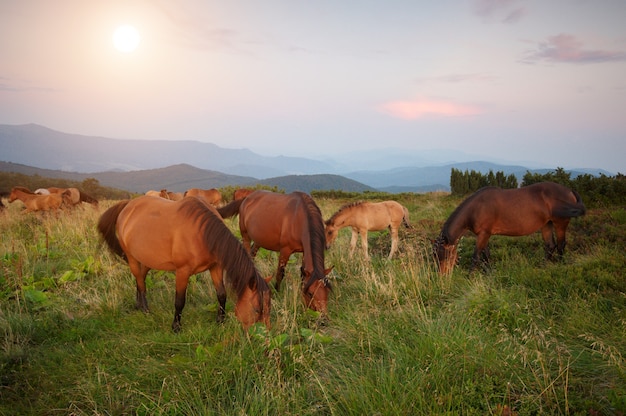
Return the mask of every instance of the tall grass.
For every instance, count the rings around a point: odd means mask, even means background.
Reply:
[[[299,277],[300,255],[292,256],[281,291],[273,294],[271,331],[255,326],[246,334],[234,317],[232,298],[228,301],[226,323],[216,324],[217,299],[209,276],[203,273],[190,280],[181,334],[173,334],[170,328],[174,307],[174,281],[172,273],[151,271],[148,280],[149,315],[134,309],[135,284],[127,266],[104,249],[94,227],[107,202],[98,211],[88,207],[51,218],[20,214],[19,203],[11,204],[0,220],[0,414],[149,415],[274,415],[555,414],[618,414],[626,412],[626,294],[624,238],[626,226],[623,210],[595,211],[571,223],[568,249],[563,263],[545,263],[539,236],[492,239],[492,269],[470,274],[465,266],[472,249],[472,236],[461,241],[462,263],[451,276],[439,276],[432,263],[430,240],[459,200],[441,195],[414,195],[401,202],[409,208],[414,229],[401,231],[399,255],[387,261],[390,244],[388,232],[369,234],[371,262],[365,262],[359,249],[352,258],[348,254],[350,231],[344,230],[326,255],[327,267],[333,265],[329,320],[324,321],[302,306]],[[261,250],[255,261],[264,276],[275,274],[277,254]],[[345,201],[325,199],[318,201],[326,219]],[[236,234],[236,222],[226,221]]]

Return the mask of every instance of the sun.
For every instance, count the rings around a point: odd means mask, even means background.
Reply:
[[[113,41],[115,48],[121,52],[128,53],[133,51],[137,48],[139,44],[141,39],[139,33],[136,28],[130,25],[124,25],[117,28],[114,32],[113,37]]]

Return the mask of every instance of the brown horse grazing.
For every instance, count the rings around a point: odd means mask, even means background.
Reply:
[[[183,199],[184,198],[184,194],[180,192],[177,192],[167,191],[167,199],[174,201],[178,201]]]
[[[240,188],[235,190],[233,196],[233,200],[237,200],[245,198],[248,195],[255,191],[254,189],[244,188]]]
[[[407,208],[395,201],[385,201],[377,203],[367,202],[358,202],[345,205],[338,210],[330,219],[325,222],[326,248],[329,248],[336,238],[340,229],[346,227],[351,227],[352,231],[352,235],[350,245],[350,256],[352,256],[355,250],[357,242],[357,237],[360,233],[361,239],[361,243],[365,258],[369,260],[367,235],[369,231],[381,231],[388,228],[391,234],[391,248],[388,258],[391,259],[398,248],[398,230],[401,224],[404,224],[407,228],[411,227],[409,220],[409,213]]]
[[[70,206],[75,207],[79,205],[83,202],[89,203],[96,207],[98,206],[98,201],[94,198],[88,195],[76,188],[65,188],[52,187],[45,189],[51,194],[62,194],[69,191],[70,199]],[[37,189],[36,193],[44,191],[44,189]]]
[[[229,230],[215,210],[195,198],[186,198],[175,202],[156,197],[142,196],[135,199],[122,201],[111,207],[101,216],[97,228],[112,251],[127,260],[137,286],[136,307],[148,312],[145,280],[149,269],[175,271],[176,279],[175,313],[172,328],[177,333],[181,327],[181,314],[186,302],[186,291],[190,275],[209,270],[217,295],[219,306],[217,322],[223,321],[225,314],[226,292],[223,279],[223,271],[237,296],[235,315],[245,328],[260,321],[270,328],[270,290],[266,282],[259,274],[252,259],[240,242]]]
[[[566,230],[571,218],[585,215],[586,209],[579,194],[559,184],[548,182],[542,182],[516,189],[502,189],[495,187],[482,188],[463,201],[447,219],[440,234],[434,242],[434,252],[441,274],[451,273],[458,257],[456,244],[465,231],[469,230],[476,235],[476,244],[473,256],[473,268],[479,264],[482,255],[487,264],[489,259],[488,241],[491,235],[524,236],[540,230],[543,236],[546,259],[552,260],[555,248],[559,256],[563,255],[566,242]],[[556,242],[552,232],[556,233]]]
[[[33,193],[27,188],[19,186],[15,186],[11,192],[8,201],[11,203],[18,199],[22,201],[26,208],[25,213],[39,211],[58,211],[64,205],[71,206],[71,198],[70,193],[66,191],[60,194],[55,194],[41,195]]]
[[[239,224],[244,246],[254,256],[259,247],[278,252],[279,256],[275,286],[278,291],[284,275],[285,267],[291,255],[296,252],[303,252],[303,263],[301,268],[302,288],[303,298],[306,306],[326,316],[328,297],[331,286],[326,276],[331,269],[324,270],[324,225],[320,209],[310,196],[301,192],[294,192],[288,195],[258,190],[239,200],[234,201],[218,210],[224,219],[239,214]]]
[[[196,188],[192,188],[187,190],[184,194],[186,196],[192,196],[196,197],[200,199],[207,204],[211,205],[215,207],[219,207],[223,205],[222,195],[217,189],[213,188],[207,190]]]

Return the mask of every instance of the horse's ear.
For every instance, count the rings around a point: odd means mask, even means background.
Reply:
[[[324,273],[326,276],[333,270],[334,266],[334,265],[332,266],[331,267],[324,270]]]
[[[263,278],[267,284],[269,284],[273,276],[271,275],[268,276],[264,278]]]
[[[329,219],[324,222],[324,223],[326,226],[330,225],[330,219]]]

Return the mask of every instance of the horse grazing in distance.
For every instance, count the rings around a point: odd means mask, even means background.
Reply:
[[[213,188],[209,189],[191,188],[184,193],[184,197],[191,196],[198,198],[207,204],[215,207],[219,207],[223,205],[222,195],[217,189]]]
[[[515,189],[502,189],[495,187],[483,187],[467,198],[456,208],[443,225],[441,232],[434,242],[433,250],[441,274],[451,273],[458,259],[457,242],[467,229],[476,235],[476,244],[473,256],[472,269],[476,267],[484,256],[485,264],[489,262],[488,240],[492,235],[525,236],[540,230],[543,238],[546,259],[552,260],[555,249],[561,258],[566,244],[566,230],[571,219],[585,214],[586,209],[579,194],[562,185],[551,182],[542,182]]]
[[[145,192],[145,196],[161,197],[161,195],[162,191],[161,191],[150,190]]]
[[[183,199],[184,195],[183,193],[179,192],[177,192],[167,191],[167,199],[174,201],[178,201]]]
[[[167,200],[178,201],[182,199],[183,199],[184,195],[183,194],[179,192],[175,192],[167,191],[167,189],[161,189],[160,191],[150,190],[145,192],[145,196],[161,197],[162,198]]]
[[[69,191],[71,205],[69,206],[75,207],[81,204],[81,202],[85,202],[91,204],[95,207],[99,206],[98,205],[98,201],[94,198],[81,191],[77,188],[72,187],[66,188],[51,187],[46,190],[51,194],[62,194]],[[37,190],[42,192],[42,189]]]
[[[224,219],[239,214],[239,224],[244,246],[254,257],[259,247],[280,253],[276,274],[275,288],[279,290],[285,271],[286,264],[292,254],[298,252],[302,253],[301,279],[303,300],[306,306],[327,316],[328,295],[332,287],[326,275],[332,270],[324,268],[324,225],[320,209],[310,196],[302,192],[294,192],[288,195],[266,191],[256,190],[243,199],[236,200],[218,210]]]
[[[177,333],[181,328],[181,314],[186,302],[186,292],[190,276],[209,270],[217,295],[219,306],[217,321],[222,322],[225,316],[226,293],[223,276],[225,270],[227,280],[237,297],[235,315],[245,329],[256,322],[263,322],[269,329],[270,323],[270,289],[266,282],[259,274],[250,255],[223,222],[219,214],[211,207],[194,198],[185,198],[180,201],[173,201],[147,196],[143,196],[130,200],[121,201],[103,213],[97,225],[98,230],[111,250],[128,262],[131,272],[135,276],[137,286],[136,307],[148,313],[145,279],[150,269],[175,271],[176,281],[175,311],[172,329]]]
[[[58,194],[39,195],[32,192],[27,188],[18,186],[12,188],[8,201],[11,203],[19,199],[24,203],[26,209],[25,209],[24,213],[40,211],[51,211],[58,212],[64,205],[71,206],[71,196],[68,191]]]
[[[382,202],[357,202],[344,205],[334,214],[325,223],[326,248],[328,249],[336,238],[340,229],[346,227],[351,227],[352,233],[350,244],[350,256],[352,256],[355,250],[357,242],[357,236],[361,235],[361,244],[365,259],[369,260],[367,235],[369,231],[381,231],[389,228],[391,236],[391,248],[388,257],[391,260],[398,247],[398,232],[400,225],[404,224],[407,229],[411,227],[409,219],[409,213],[407,208],[395,201],[384,201]]]

